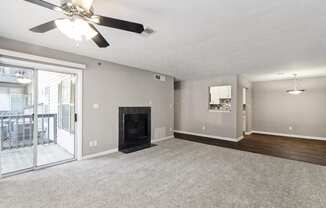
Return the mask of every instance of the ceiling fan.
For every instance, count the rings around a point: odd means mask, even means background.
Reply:
[[[96,15],[93,12],[93,0],[64,0],[61,6],[55,5],[42,0],[24,0],[26,1],[48,9],[56,11],[61,13],[67,16],[67,18],[62,18],[51,21],[32,28],[30,30],[37,33],[44,33],[57,28],[68,37],[77,41],[80,41],[84,39],[88,40],[92,39],[96,43],[99,48],[104,48],[110,45],[106,40],[95,27],[94,24],[104,26],[136,33],[142,33],[144,30],[144,26],[141,24],[104,16]]]

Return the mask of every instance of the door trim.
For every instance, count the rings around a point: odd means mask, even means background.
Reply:
[[[33,113],[33,168],[34,170],[37,166],[38,156],[38,148],[37,150],[38,144],[38,70],[34,68],[33,73]]]

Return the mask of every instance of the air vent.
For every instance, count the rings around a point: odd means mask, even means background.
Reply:
[[[143,32],[149,35],[154,33],[155,32],[154,29],[148,27],[146,28],[145,28]]]
[[[148,27],[147,26],[141,34],[142,36],[147,37],[151,36],[152,34],[156,32],[154,29]]]

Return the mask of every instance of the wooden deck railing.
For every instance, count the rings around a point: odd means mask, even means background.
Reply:
[[[0,124],[1,150],[17,148],[29,146],[33,146],[33,128],[34,126],[33,115],[10,115],[6,116],[0,116]],[[42,144],[57,143],[57,114],[38,114],[38,144]]]

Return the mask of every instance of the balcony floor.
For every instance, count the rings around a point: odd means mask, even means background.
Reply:
[[[2,151],[1,156],[2,173],[9,173],[15,171],[24,169],[31,168],[33,163],[33,147],[25,147],[23,148],[11,149]],[[70,153],[58,144],[47,144],[45,145],[38,145],[38,165],[43,165],[61,161],[74,158],[73,154]]]

